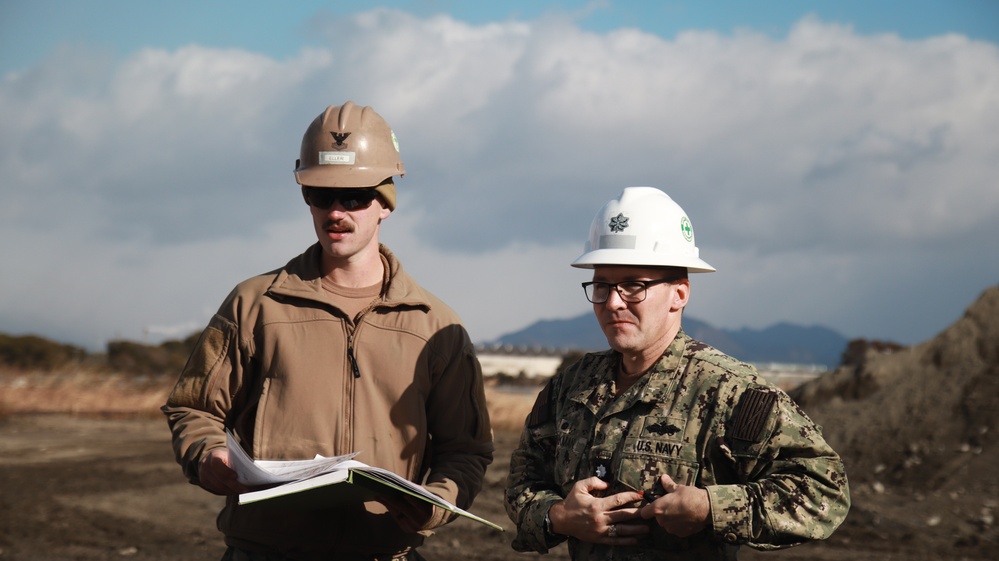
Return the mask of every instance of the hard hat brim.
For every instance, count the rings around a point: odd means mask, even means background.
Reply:
[[[661,259],[656,259],[655,255],[647,251],[612,249],[597,249],[597,250],[585,252],[574,260],[571,264],[572,267],[590,269],[603,265],[646,267],[685,267],[691,273],[699,273],[716,272],[715,268],[699,258],[678,259],[674,256],[664,254]]]

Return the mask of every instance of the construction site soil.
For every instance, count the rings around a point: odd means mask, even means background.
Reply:
[[[830,539],[776,552],[740,551],[742,560],[892,561],[967,560],[999,560],[999,531],[993,518],[999,505],[999,451],[995,441],[999,408],[999,286],[986,291],[957,322],[933,339],[916,346],[885,352],[875,344],[853,361],[791,392],[806,412],[824,427],[825,436],[846,461],[853,501],[848,519]],[[165,421],[148,405],[121,408],[121,401],[79,405],[91,387],[57,388],[23,373],[0,371],[0,561],[101,560],[216,560],[225,548],[213,522],[222,500],[185,482],[173,458]],[[511,551],[513,528],[502,508],[502,495],[509,457],[517,438],[516,423],[504,419],[522,419],[534,398],[530,391],[511,397],[490,389],[490,406],[496,420],[496,457],[472,511],[507,528],[503,533],[463,519],[442,528],[420,551],[429,560],[510,560],[540,557]],[[77,391],[76,407],[53,411],[38,404],[56,402],[56,392]],[[544,558],[568,559],[564,545]],[[140,390],[149,394],[148,379]]]

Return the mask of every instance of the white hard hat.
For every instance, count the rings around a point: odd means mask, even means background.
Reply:
[[[626,187],[619,197],[608,202],[594,217],[583,253],[570,264],[575,268],[592,268],[599,265],[619,265],[661,267],[685,267],[690,272],[712,272],[716,269],[698,257],[699,251],[695,244],[693,228],[683,209],[666,194],[658,189],[650,187]]]

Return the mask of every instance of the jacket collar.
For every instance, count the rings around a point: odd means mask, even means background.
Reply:
[[[289,261],[282,269],[278,271],[266,294],[276,297],[290,297],[314,301],[325,304],[330,303],[321,284],[321,276],[319,265],[322,248],[317,241],[303,253]],[[431,306],[430,302],[422,288],[403,269],[401,263],[385,245],[379,245],[379,251],[387,273],[387,289],[383,291],[381,300],[374,307],[416,306],[429,310]]]
[[[672,401],[668,397],[672,395],[682,373],[678,372],[692,339],[681,329],[657,363],[637,381],[633,389],[637,391],[628,400],[616,401],[613,395],[613,383],[621,358],[620,353],[609,349],[600,353],[603,357],[596,371],[592,373],[588,383],[581,385],[574,395],[570,395],[570,399],[586,406],[596,415],[612,415],[630,407],[637,402],[659,403]],[[604,406],[613,401],[613,406],[605,410]]]
[[[665,400],[667,396],[672,395],[682,373],[679,370],[683,359],[687,351],[688,344],[693,341],[681,328],[672,342],[659,360],[646,375],[639,400],[646,402],[660,402]]]

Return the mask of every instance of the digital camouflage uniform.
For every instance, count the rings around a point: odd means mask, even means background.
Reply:
[[[518,531],[513,543],[515,550],[545,552],[565,539],[545,534],[544,519],[551,505],[566,496],[575,482],[597,474],[611,485],[604,495],[633,490],[650,490],[661,474],[667,474],[678,483],[707,489],[712,514],[710,526],[694,536],[682,539],[667,533],[653,519],[646,521],[652,529],[636,546],[606,546],[569,539],[570,555],[577,560],[703,560],[734,559],[741,543],[757,549],[775,549],[829,536],[845,518],[850,504],[846,475],[840,458],[823,439],[820,430],[788,396],[758,375],[755,369],[687,336],[681,330],[657,364],[633,386],[615,398],[614,381],[621,355],[613,350],[589,354],[553,378],[540,394],[511,459],[505,506]]]

